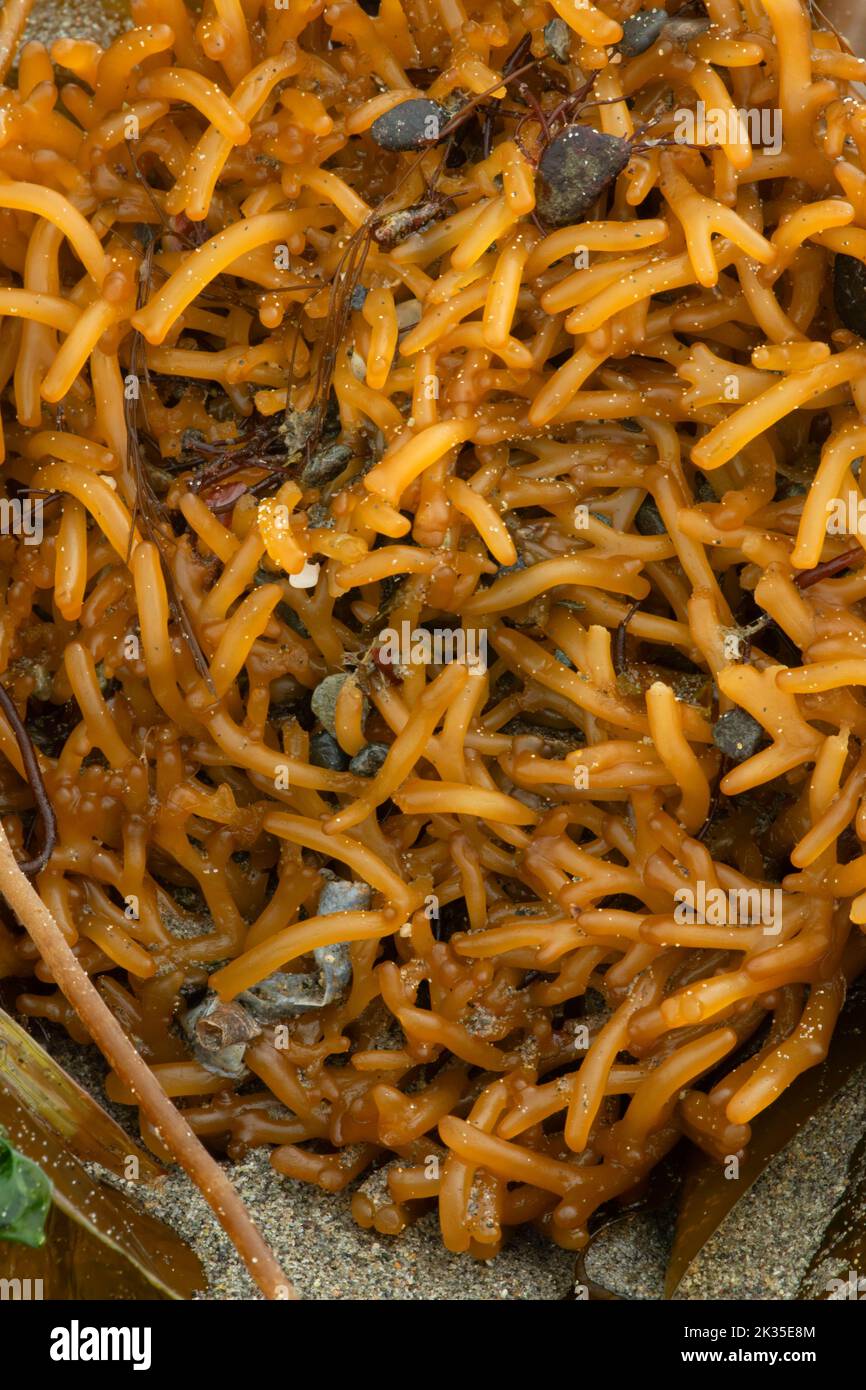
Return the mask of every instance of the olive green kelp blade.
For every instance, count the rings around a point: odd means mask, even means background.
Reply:
[[[70,1077],[39,1043],[6,1012],[0,1007],[0,1085],[11,1091],[25,1108],[35,1112],[70,1148],[80,1159],[97,1161],[118,1176],[128,1176],[130,1155],[137,1159],[139,1177],[143,1180],[153,1179],[163,1172],[154,1158],[134,1142],[89,1093]]]
[[[33,1246],[0,1238],[0,1278],[37,1281],[40,1297],[60,1299],[188,1298],[206,1286],[200,1263],[192,1251],[168,1226],[143,1212],[121,1192],[92,1176],[81,1160],[97,1162],[110,1173],[147,1184],[158,1180],[162,1169],[6,1014],[0,1009],[0,1130],[20,1158],[34,1162],[50,1184],[52,1204],[45,1224],[45,1240]]]
[[[856,983],[838,1020],[826,1062],[802,1074],[775,1104],[755,1119],[748,1151],[737,1178],[725,1178],[723,1167],[698,1152],[693,1154],[683,1191],[673,1248],[668,1265],[665,1289],[666,1297],[672,1298],[693,1260],[777,1153],[781,1152],[813,1116],[838,1093],[858,1067],[866,1062],[866,992],[861,982]]]

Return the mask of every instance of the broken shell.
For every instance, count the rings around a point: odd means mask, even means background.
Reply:
[[[328,1006],[344,996],[352,985],[352,968],[349,942],[338,942],[314,949],[315,970],[295,973],[275,972],[237,997],[237,1002],[263,1023],[273,1023]],[[317,909],[318,916],[368,909],[371,902],[371,889],[366,883],[329,878],[319,894]]]
[[[275,972],[238,996],[238,1001],[262,1023],[273,1023],[326,1007],[344,995],[350,987],[352,976],[350,951],[348,943],[337,943],[331,946],[317,948],[313,953],[316,964],[316,970],[296,973]]]
[[[209,1072],[231,1079],[243,1077],[247,1070],[244,1064],[244,1056],[247,1045],[261,1034],[261,1029],[239,1000],[225,1003],[214,993],[210,993],[203,1002],[187,1012],[180,1023],[196,1058]]]
[[[318,563],[314,563],[307,560],[300,571],[289,573],[288,577],[290,586],[297,589],[305,589],[315,587],[321,567]]]
[[[371,907],[372,891],[369,885],[360,881],[350,881],[334,878],[326,881],[320,893],[316,912],[321,916],[351,911],[365,911]],[[319,948],[313,953],[323,977],[325,989],[325,1002],[330,1002],[346,992],[350,986],[352,977],[350,952],[348,943],[339,943],[331,947]]]
[[[276,1023],[324,1007],[338,996],[339,991],[328,987],[324,965],[333,977],[333,971],[329,963],[323,963],[323,967],[310,972],[275,972],[238,996],[238,1001],[262,1023]],[[330,954],[344,950],[348,958],[348,947],[320,948],[314,954],[318,961],[320,950]],[[351,967],[349,962],[349,980],[351,977]]]
[[[328,947],[317,948],[313,954],[319,968],[322,984],[322,1007],[336,1001],[348,992],[352,981],[352,969],[349,943],[341,942]]]

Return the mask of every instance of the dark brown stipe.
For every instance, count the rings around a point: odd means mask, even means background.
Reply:
[[[35,748],[13,701],[5,687],[0,681],[0,707],[12,729],[20,752],[27,780],[33,792],[43,829],[43,846],[38,855],[19,863],[20,870],[30,878],[45,869],[56,844],[56,820],[42,776]]]
[[[731,768],[731,760],[728,755],[723,753],[719,767],[718,775],[713,789],[710,803],[705,821],[696,834],[695,838],[700,841],[704,840],[712,825],[718,812],[721,796],[720,784]]]
[[[621,674],[625,665],[625,645],[628,625],[639,607],[641,600],[636,598],[630,605],[623,619],[615,631],[613,661],[615,671],[617,675]]]
[[[857,546],[829,560],[823,562],[813,568],[802,572],[794,577],[794,583],[801,589],[808,588],[826,578],[832,577],[848,568],[859,558],[866,558],[866,553],[861,546]]]
[[[542,59],[535,59],[505,76],[504,82],[502,79],[469,101],[440,131],[435,140],[431,141],[431,145],[436,144],[449,135],[465,120],[468,114],[508,81],[512,81],[533,71],[540,65]]]

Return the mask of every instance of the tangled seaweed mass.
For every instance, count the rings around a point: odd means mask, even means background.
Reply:
[[[866,65],[802,0],[719,0],[640,12],[634,0],[208,0],[196,15],[179,0],[132,0],[133,27],[106,49],[77,39],[25,44],[0,99],[0,361],[4,481],[0,634],[3,851],[0,975],[21,981],[17,1009],[105,1047],[111,1099],[140,1106],[143,1139],[162,1157],[269,1146],[275,1174],[351,1192],[357,1222],[394,1235],[435,1204],[447,1248],[487,1258],[523,1222],[576,1250],[598,1208],[633,1191],[681,1139],[722,1161],[748,1147],[751,1121],[826,1054],[847,986],[866,964],[866,529],[859,467],[866,445],[866,105],[857,93]],[[28,4],[9,0],[0,27],[0,67],[9,74]]]

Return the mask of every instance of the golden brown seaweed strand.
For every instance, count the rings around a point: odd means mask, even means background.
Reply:
[[[112,1068],[135,1095],[138,1104],[171,1153],[201,1192],[240,1254],[253,1280],[268,1299],[296,1300],[299,1296],[253,1222],[243,1201],[218,1163],[211,1157],[146,1065],[76,959],[53,917],[19,867],[4,829],[0,826],[0,886],[7,901],[31,937],[57,983]]]

